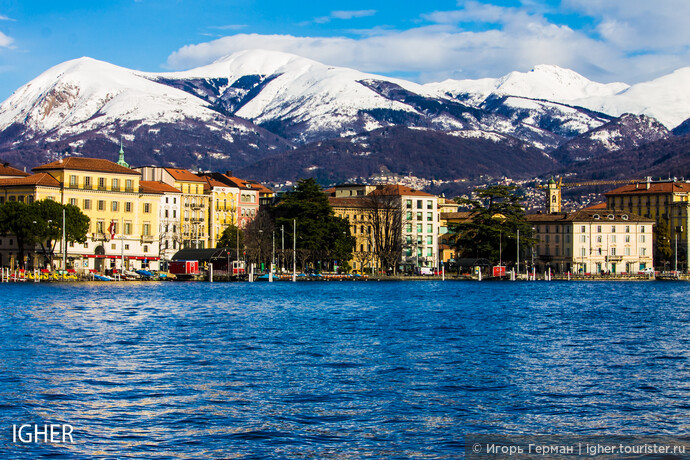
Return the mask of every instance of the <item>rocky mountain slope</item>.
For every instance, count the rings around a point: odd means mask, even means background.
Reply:
[[[690,70],[684,69],[649,83],[630,86],[623,83],[599,84],[568,70],[552,66],[539,66],[527,73],[514,72],[500,79],[449,81],[425,85],[326,65],[291,54],[258,50],[239,52],[206,66],[184,72],[142,73],[85,57],[51,68],[21,88],[0,105],[0,159],[31,167],[62,154],[115,158],[121,138],[132,164],[161,164],[196,169],[239,169],[261,180],[263,174],[285,178],[313,173],[332,178],[393,170],[424,177],[473,177],[480,175],[541,175],[564,163],[601,155],[614,149],[628,149],[671,136],[666,128],[674,128],[690,116]],[[647,117],[619,117],[625,110],[656,115],[666,127]]]

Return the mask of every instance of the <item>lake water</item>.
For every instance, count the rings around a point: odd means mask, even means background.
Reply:
[[[0,452],[4,458],[270,458],[360,459],[463,458],[465,433],[537,434],[686,434],[690,429],[690,306],[687,283],[639,282],[446,282],[202,283],[3,284],[0,288]],[[13,444],[11,426],[25,423],[66,423],[73,426],[73,444]]]

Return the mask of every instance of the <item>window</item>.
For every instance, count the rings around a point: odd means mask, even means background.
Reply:
[[[126,187],[125,191],[132,192],[133,190],[133,180],[131,179],[127,179],[125,183],[125,187]]]
[[[412,232],[412,223],[407,223],[406,226],[406,230],[409,234],[410,233]]]
[[[433,233],[433,224],[427,224],[427,233]]]
[[[600,225],[596,226],[596,231],[597,233],[601,233],[602,231],[602,227],[603,226]]]
[[[631,239],[630,240],[630,235],[626,235],[625,237],[625,241],[626,243],[630,243]]]
[[[626,256],[630,256],[631,255],[631,251],[629,247],[626,247],[625,250],[625,254]]]
[[[149,203],[144,203],[144,213],[150,213],[151,211],[151,204]]]
[[[422,212],[417,212],[416,215],[416,220],[421,221],[423,219],[422,214]]]
[[[105,190],[106,186],[106,179],[102,177],[98,178],[98,189],[101,190]]]
[[[585,243],[586,241],[586,237],[587,239],[586,235],[581,235],[580,237],[580,241],[581,243]]]
[[[431,248],[427,248],[427,257],[432,257],[433,255],[433,249]]]
[[[167,209],[165,209],[164,217],[167,218],[169,218],[169,210]]]
[[[114,250],[116,249],[116,244],[114,243],[111,244],[111,249]]]
[[[150,223],[144,223],[142,229],[142,234],[145,236],[149,236],[150,234]]]
[[[100,220],[96,222],[96,233],[104,233],[104,221]]]
[[[83,202],[83,206],[85,210],[90,210],[91,208],[91,200],[89,199],[84,199]]]
[[[597,254],[600,255],[602,255],[602,248],[598,248],[597,250]]]
[[[581,226],[581,233],[586,233],[586,226],[582,225],[584,226]]]
[[[418,209],[422,209],[423,207],[423,200],[417,200],[417,207]]]
[[[586,255],[586,248],[581,248],[580,251],[580,255],[581,257],[585,257]]]
[[[98,200],[98,210],[100,211],[104,211],[105,209],[105,201],[103,200]]]
[[[628,225],[625,226],[625,231],[626,233],[630,233],[630,226]]]
[[[641,243],[645,243],[646,241],[646,236],[644,235],[640,235],[640,241]]]
[[[641,248],[640,249],[640,256],[645,256],[647,255],[646,250],[647,249],[643,247]]]
[[[419,223],[421,224],[417,224],[417,233],[422,233],[423,231],[423,224]]]
[[[128,221],[124,223],[124,234],[129,235],[131,235],[131,226],[132,226],[131,222]]]
[[[431,200],[427,200],[427,209],[433,209],[433,201]]]
[[[113,179],[112,180],[112,190],[116,190],[119,191],[120,189],[119,183],[119,179],[115,178]]]
[[[173,210],[173,218],[176,218],[176,210]]]
[[[616,255],[616,249],[617,248],[613,247],[609,250],[611,251],[611,255],[614,256]]]
[[[616,226],[612,226],[611,228],[611,232],[614,233],[616,232]]]
[[[148,245],[144,245],[143,247],[143,251],[144,253],[148,253],[148,247],[149,249]]]
[[[645,233],[645,226],[641,226],[640,228],[640,232],[643,233]]]
[[[84,189],[91,189],[92,187],[92,179],[90,176],[86,176],[84,179]]]
[[[124,248],[125,250],[129,250],[130,249],[130,245],[129,244],[125,244]]]
[[[132,212],[132,202],[125,202],[125,212]]]
[[[75,175],[70,175],[69,186],[72,187],[76,187],[77,185],[77,176]]]
[[[412,220],[412,213],[411,211],[407,211],[406,214],[406,219],[408,220]]]
[[[111,211],[113,212],[117,212],[119,208],[119,202],[115,201],[114,200],[111,204]]]
[[[550,236],[548,235],[545,236],[545,241],[546,243],[550,243]]]
[[[70,198],[69,200],[69,204],[75,206],[77,206],[77,199],[75,198]]]
[[[427,239],[427,244],[429,245],[433,245],[433,236],[428,236]]]
[[[611,241],[612,243],[616,243],[616,235],[612,235],[611,237]]]
[[[433,222],[433,213],[431,212],[427,212],[427,221],[432,222]]]

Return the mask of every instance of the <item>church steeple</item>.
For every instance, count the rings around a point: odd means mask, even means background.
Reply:
[[[119,153],[119,158],[117,162],[118,165],[129,168],[131,166],[125,161],[124,156],[124,152],[123,148],[122,139],[121,140],[121,147]]]

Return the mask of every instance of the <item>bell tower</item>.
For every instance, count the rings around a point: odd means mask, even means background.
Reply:
[[[552,178],[548,181],[547,196],[547,200],[546,207],[549,213],[557,213],[561,212],[561,191],[560,182],[558,183]]]
[[[117,162],[118,165],[128,168],[131,166],[125,161],[124,157],[124,153],[122,141],[121,139],[121,147],[119,153],[119,158]]]

